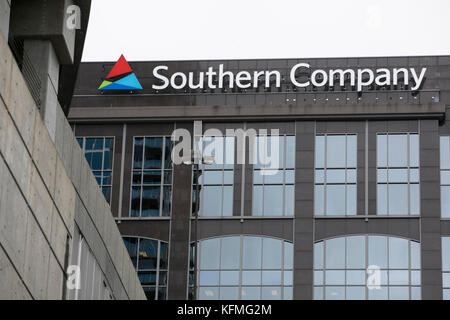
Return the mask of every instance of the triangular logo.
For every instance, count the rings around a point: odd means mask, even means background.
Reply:
[[[123,55],[121,55],[119,59],[115,64],[107,76],[98,89],[101,90],[141,90],[143,89],[136,76]]]

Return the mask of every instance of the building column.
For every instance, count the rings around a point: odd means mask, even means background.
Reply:
[[[440,167],[439,163],[440,159],[439,148],[439,129],[437,120],[420,120],[420,173],[421,215],[421,265],[422,269],[421,274],[422,296],[422,300],[438,300],[442,299],[442,259],[441,252],[440,219],[441,215],[440,204]]]
[[[39,92],[40,112],[52,139],[55,143],[56,132],[57,112],[57,108],[59,108],[58,97],[58,88],[60,64],[52,44],[51,40],[24,40],[24,54],[29,58],[32,65],[37,74],[40,83],[38,84],[40,88]]]
[[[313,260],[314,238],[314,154],[315,132],[315,121],[306,121],[304,122],[296,122],[296,149],[295,198],[294,235],[294,267],[293,300],[313,300]]]

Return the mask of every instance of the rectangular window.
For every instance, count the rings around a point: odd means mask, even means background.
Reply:
[[[315,216],[323,216],[356,215],[356,210],[357,194],[356,190],[357,172],[357,134],[343,134],[339,135],[333,134],[316,135],[315,146]]]
[[[253,157],[253,203],[252,216],[292,216],[294,213],[295,153],[295,136],[290,136],[282,135],[277,137],[265,136],[259,136],[255,138]]]
[[[441,192],[441,218],[450,218],[450,136],[441,136],[440,139],[440,182],[441,188],[440,186]]]
[[[390,133],[388,134],[377,134],[377,215],[419,215],[420,211],[419,170],[419,135],[415,133],[395,134]]]
[[[114,148],[114,137],[78,137],[77,141],[85,155],[86,159],[89,164],[94,175],[108,203],[110,203],[111,198],[112,180],[112,176]]]
[[[132,178],[130,216],[133,217],[151,217],[170,216],[171,211],[172,193],[172,180],[173,170],[171,155],[173,144],[170,137],[134,137]]]
[[[450,300],[450,237],[442,237],[442,272],[443,294],[443,299],[446,300]]]
[[[200,142],[202,145],[202,154],[211,158],[215,162],[211,164],[199,164],[198,171],[193,166],[193,187],[192,212],[194,215],[196,208],[196,196],[195,196],[197,180],[198,180],[199,200],[199,216],[232,216],[233,204],[234,163],[234,157],[235,141],[234,137],[209,137],[208,139],[204,139]]]

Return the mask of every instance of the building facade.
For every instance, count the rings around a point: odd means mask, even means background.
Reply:
[[[450,299],[450,179],[450,126],[446,117],[450,99],[450,57],[416,57],[144,62],[130,64],[143,89],[98,90],[114,62],[82,63],[69,114],[69,122],[110,205],[147,296],[151,299]],[[193,164],[185,160],[175,164],[172,152],[179,142],[172,136],[175,129],[183,129],[205,148],[214,143],[214,163]],[[252,147],[259,150],[271,149],[252,162]],[[246,140],[227,134],[227,130],[250,134]]]
[[[145,295],[116,224],[111,215],[111,210],[99,188],[69,124],[66,117],[83,48],[90,8],[90,1],[64,1],[56,0],[42,1],[0,0],[0,300],[9,299],[26,300],[99,299],[145,299]],[[80,27],[70,29],[66,22],[73,10],[77,11]]]

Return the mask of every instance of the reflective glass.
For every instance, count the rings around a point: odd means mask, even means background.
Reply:
[[[450,218],[450,186],[441,186],[441,216],[444,218]]]
[[[366,298],[366,287],[364,286],[358,286],[356,287],[347,287],[346,290],[346,299],[349,300],[365,300]]]
[[[259,300],[261,297],[261,288],[259,287],[242,287],[241,293],[242,299],[243,300]]]
[[[238,269],[240,262],[240,237],[226,237],[221,240],[221,269]]]
[[[325,250],[325,261],[327,269],[341,269],[345,268],[345,255],[341,254],[345,251],[345,238],[341,237],[342,238],[337,238],[326,240],[325,245],[326,243]]]
[[[327,162],[326,163],[328,168],[342,168],[346,167],[346,153],[342,151],[346,149],[346,140],[345,136],[339,135],[340,136],[331,135],[327,135],[326,148],[327,148],[326,153]]]
[[[448,136],[441,136],[440,139],[440,168],[443,169],[450,169],[450,137]]]
[[[347,135],[347,161],[347,167],[356,167],[357,155],[357,136],[355,135]]]
[[[325,156],[325,137],[323,136],[316,136],[315,143],[315,167],[318,168],[324,168],[325,166],[324,158]]]
[[[200,192],[200,200],[202,204],[201,215],[206,216],[220,216],[220,209],[222,206],[222,186],[203,186]]]
[[[263,238],[263,262],[262,269],[281,269],[282,259],[282,243],[280,240],[268,238]]]
[[[261,268],[262,256],[262,239],[259,237],[243,237],[243,269],[256,269]]]
[[[220,299],[223,300],[234,300],[238,299],[239,295],[239,288],[237,287],[221,287],[220,290]]]
[[[266,185],[264,188],[264,197],[263,201],[264,209],[264,216],[280,216],[284,213],[282,212],[283,208],[283,186],[279,185]]]
[[[387,252],[387,238],[383,236],[368,236],[368,261],[369,265],[375,265],[381,268],[387,268],[387,257],[388,259]]]
[[[346,264],[347,268],[352,269],[365,268],[366,263],[365,258],[365,236],[351,236],[346,238],[346,242],[347,248],[346,250],[347,262]]]
[[[220,254],[220,239],[210,239],[201,241],[201,246],[200,251],[201,249],[200,260],[200,269],[219,269],[220,259],[219,252]]]
[[[408,215],[408,185],[404,184],[390,184],[388,187],[389,194],[389,198],[388,202],[389,206],[389,215]]]
[[[387,135],[377,135],[377,166],[380,167],[387,167]]]
[[[280,300],[281,298],[281,287],[262,287],[261,292],[261,298],[264,300]]]
[[[345,287],[329,286],[328,285],[325,289],[325,299],[330,300],[345,300]]]
[[[346,210],[345,209],[346,198],[345,189],[345,185],[328,185],[326,189],[326,211],[327,215],[345,215]]]
[[[407,135],[403,134],[389,134],[388,137],[388,167],[408,167],[408,143]]]
[[[239,271],[221,271],[220,274],[220,285],[238,285],[239,283]]]

